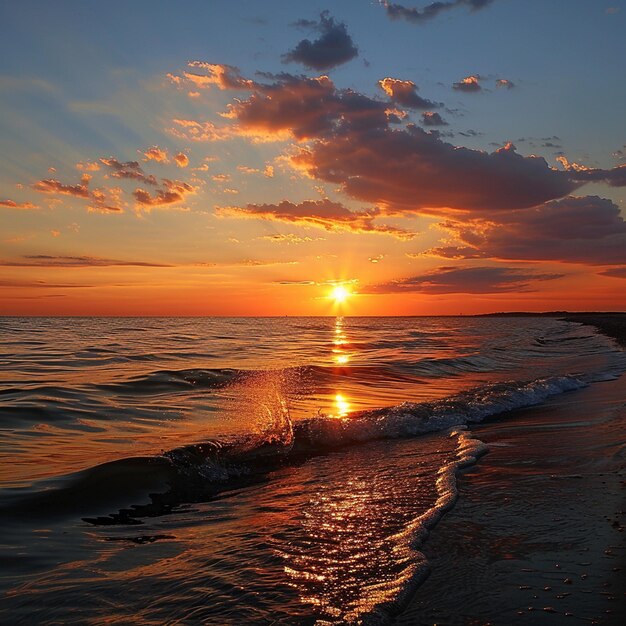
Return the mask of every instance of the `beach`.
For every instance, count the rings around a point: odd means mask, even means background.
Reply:
[[[423,545],[432,573],[415,595],[406,610],[398,617],[397,624],[547,624],[575,623],[617,625],[626,621],[626,479],[626,376],[556,397],[539,406],[514,412],[501,421],[492,421],[471,427],[473,435],[485,443],[490,451],[458,478],[459,500]],[[593,325],[624,343],[625,315],[577,315],[567,319]]]

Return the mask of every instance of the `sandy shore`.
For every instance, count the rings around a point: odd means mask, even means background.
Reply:
[[[495,625],[626,624],[626,375],[618,380],[602,383],[555,398],[541,406],[516,412],[505,419],[472,427],[472,432],[489,446],[490,452],[459,479],[459,499],[454,509],[436,527],[423,548],[432,566],[432,573],[397,620],[397,624]],[[596,320],[599,329],[604,320]]]

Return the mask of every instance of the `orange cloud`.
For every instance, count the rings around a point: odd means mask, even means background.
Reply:
[[[271,204],[256,205],[250,204],[244,207],[216,207],[216,215],[220,217],[227,217],[249,219],[260,219],[285,222],[305,226],[311,226],[324,229],[331,232],[345,231],[357,233],[376,234],[384,234],[407,240],[414,237],[415,233],[406,230],[385,225],[378,225],[374,221],[380,214],[379,209],[373,209],[361,211],[351,211],[339,203],[325,199],[317,201],[306,201],[299,204],[283,201],[277,205]]]
[[[94,189],[91,196],[93,201],[87,208],[89,212],[106,213],[119,213],[123,212],[123,202],[121,199],[122,188],[117,187],[107,189],[103,188]]]
[[[186,168],[189,164],[189,159],[187,155],[181,152],[178,153],[174,155],[174,160],[179,168]]]
[[[213,64],[201,61],[193,61],[188,63],[188,66],[195,69],[205,71],[204,75],[185,71],[182,78],[168,73],[168,77],[176,84],[180,84],[184,80],[191,83],[197,88],[208,88],[214,85],[223,90],[246,90],[253,89],[256,84],[254,81],[241,77],[238,68],[232,66],[220,64]]]
[[[8,200],[0,200],[0,207],[3,207],[11,209],[24,210],[38,209],[40,207],[30,202],[23,202],[19,203],[12,200],[6,199]]]
[[[417,87],[414,82],[407,80],[401,80],[388,77],[377,82],[381,88],[389,97],[393,101],[403,106],[415,109],[428,109],[440,106],[442,105],[420,97],[417,93]]]
[[[134,191],[133,195],[138,205],[149,207],[168,206],[184,200],[187,195],[195,193],[197,188],[185,182],[176,180],[162,179],[163,189],[159,189],[155,195],[151,195],[148,191],[139,188]]]
[[[200,122],[195,120],[179,119],[173,119],[172,121],[177,126],[167,129],[167,132],[179,138],[196,142],[209,142],[225,140],[231,138],[234,134],[232,130],[227,128],[226,129],[217,127],[213,122]]]
[[[90,195],[90,191],[88,187],[91,176],[84,174],[81,178],[80,184],[64,184],[57,180],[53,179],[46,179],[39,181],[32,186],[33,189],[41,193],[68,195],[77,197],[88,198]]]
[[[310,242],[314,241],[325,240],[324,238],[320,237],[316,237],[314,238],[306,236],[302,237],[293,233],[289,233],[285,234],[278,234],[263,236],[259,238],[265,240],[275,243],[297,244]]]
[[[76,169],[83,171],[96,171],[100,170],[100,165],[96,162],[80,162],[76,164]]]
[[[169,162],[167,150],[162,149],[157,146],[154,146],[143,152],[146,161],[155,161],[161,163],[165,163]]]
[[[452,87],[456,90],[468,93],[473,93],[478,92],[483,90],[479,82],[481,77],[478,75],[471,75],[462,79],[458,82],[453,83]]]

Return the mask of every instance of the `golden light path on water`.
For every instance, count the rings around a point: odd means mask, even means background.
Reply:
[[[338,366],[343,366],[348,364],[352,356],[345,346],[349,345],[344,329],[344,317],[337,317],[335,321],[334,331],[333,346],[332,350],[334,363]],[[349,401],[343,393],[336,391],[334,402],[334,417],[341,418],[345,418],[351,410],[351,405]]]

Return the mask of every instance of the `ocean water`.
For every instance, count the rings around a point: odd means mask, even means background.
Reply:
[[[623,351],[592,328],[552,318],[0,318],[0,619],[1,623],[282,624],[385,623],[401,610],[429,570],[420,548],[444,512],[454,505],[456,473],[486,451],[471,432],[472,424],[487,419],[506,419],[507,412],[621,374],[626,368]]]

